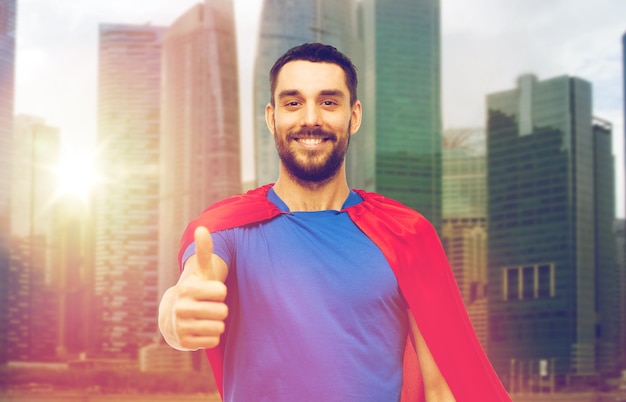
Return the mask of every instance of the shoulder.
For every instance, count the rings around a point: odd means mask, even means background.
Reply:
[[[180,244],[180,249],[178,259],[182,270],[183,259],[185,251],[194,240],[194,232],[197,227],[202,226],[206,227],[212,233],[256,223],[274,218],[282,212],[267,198],[267,194],[272,185],[270,184],[250,191],[246,193],[227,198],[210,206],[197,218],[189,222],[182,236]]]
[[[279,214],[280,210],[267,198],[267,194],[272,185],[272,183],[264,186],[251,190],[246,193],[230,197],[216,203],[208,207],[196,220],[192,221],[192,226],[207,226],[212,232],[227,229],[265,220],[270,219]]]
[[[427,218],[417,211],[395,200],[374,192],[368,192],[361,190],[354,190],[364,201],[347,210],[353,221],[361,226],[372,226],[382,230],[386,229],[397,235],[401,233],[406,234],[408,230],[413,233],[419,233],[422,235],[437,236],[435,228]]]
[[[362,204],[369,209],[381,209],[381,213],[385,214],[403,216],[401,217],[408,216],[422,220],[427,220],[424,216],[417,211],[405,205],[398,201],[375,192],[369,192],[356,189],[355,191],[363,200]]]

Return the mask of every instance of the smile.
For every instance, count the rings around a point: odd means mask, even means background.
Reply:
[[[296,140],[303,145],[312,146],[313,146],[321,144],[325,139],[321,138],[300,138]]]

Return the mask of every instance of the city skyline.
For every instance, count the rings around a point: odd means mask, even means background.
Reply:
[[[485,125],[485,97],[487,93],[510,87],[519,74],[531,72],[542,78],[560,75],[576,76],[591,81],[594,89],[594,110],[597,116],[612,122],[614,130],[613,148],[616,155],[616,166],[623,166],[623,129],[620,38],[626,29],[620,18],[626,11],[626,4],[608,0],[592,5],[582,1],[550,3],[513,1],[504,5],[494,0],[477,0],[470,3],[453,0],[443,0],[442,5],[442,102],[444,128]],[[83,152],[95,146],[96,101],[97,22],[167,25],[197,1],[168,2],[163,0],[144,3],[136,0],[131,8],[123,1],[108,2],[94,1],[87,6],[72,2],[55,3],[54,7],[39,0],[23,0],[18,3],[16,86],[16,112],[39,116],[60,129],[65,151],[72,148]],[[260,1],[246,2],[235,0],[241,85],[242,146],[243,160],[251,160],[252,150],[252,75],[259,22]],[[623,216],[623,169],[616,169],[618,216]],[[253,166],[243,165],[242,179],[247,180],[254,178]]]
[[[553,48],[572,69],[546,57],[541,71],[523,68],[525,62],[512,63],[507,54],[490,47],[488,57],[471,48],[491,41],[474,40],[468,49],[457,49],[449,37],[464,31],[463,24],[439,31],[440,7],[458,0],[415,0],[410,6],[436,4],[431,15],[418,8],[397,10],[374,8],[378,0],[355,0],[364,22],[356,25],[364,37],[386,32],[394,40],[382,49],[367,40],[362,54],[346,52],[360,68],[361,85],[384,76],[388,66],[399,66],[392,83],[383,81],[375,97],[366,89],[358,92],[364,103],[373,98],[360,140],[376,135],[375,147],[352,146],[351,152],[363,156],[352,168],[379,166],[367,156],[389,149],[402,138],[392,134],[403,125],[392,118],[404,110],[394,104],[408,105],[408,131],[426,134],[435,153],[448,151],[448,168],[434,173],[445,192],[434,202],[437,213],[458,208],[434,221],[423,204],[412,205],[394,193],[390,196],[420,211],[436,227],[480,339],[501,379],[512,393],[559,388],[569,383],[570,376],[617,375],[619,345],[617,338],[624,310],[614,302],[623,287],[624,260],[616,261],[614,223],[623,213],[624,129],[621,43],[626,27],[608,23],[603,35],[616,39],[599,47],[576,37],[589,51],[567,56],[574,48],[570,39]],[[170,351],[156,331],[155,312],[164,283],[175,281],[178,270],[171,267],[181,227],[204,207],[248,185],[260,171],[254,168],[254,119],[260,105],[253,96],[255,40],[264,55],[262,33],[248,24],[239,28],[250,35],[238,40],[233,34],[233,4],[241,26],[242,0],[206,0],[190,4],[148,24],[118,17],[95,19],[96,43],[95,139],[86,129],[78,140],[66,124],[55,121],[55,111],[68,109],[79,92],[88,111],[91,84],[68,66],[82,66],[74,57],[51,59],[42,71],[67,63],[64,75],[76,74],[71,87],[57,75],[57,99],[49,99],[50,113],[15,109],[16,133],[23,142],[14,140],[13,219],[21,223],[22,231],[12,230],[11,257],[11,294],[25,294],[29,301],[6,303],[9,317],[26,317],[34,322],[29,336],[9,336],[8,343],[48,330],[39,359],[84,357],[138,359],[139,370],[153,370]],[[56,162],[39,163],[37,143],[19,130],[21,120],[54,134],[52,158],[61,159],[59,142],[86,155],[97,148],[100,178],[91,203],[58,194],[54,169],[35,175],[35,165],[55,166]],[[508,7],[503,15],[494,0],[474,0],[472,4],[493,5],[497,16],[509,15],[482,30],[494,32],[508,24],[530,36],[540,36],[538,25],[570,23],[572,16],[548,17],[558,8],[537,3],[532,13],[547,12],[543,19],[528,19],[522,28],[506,18],[523,19],[524,10]],[[398,57],[409,48],[402,37],[413,31],[402,28],[402,23],[413,22],[413,28],[428,26],[427,15],[433,25],[414,37],[431,45],[415,59]],[[320,20],[324,4],[355,4],[316,0],[312,22],[300,25],[320,33],[342,18]],[[493,71],[493,80],[481,88],[493,88],[473,101],[467,100],[485,71]],[[444,72],[451,67],[444,59],[454,51],[469,56],[456,66],[465,79]],[[433,88],[414,86],[423,77],[414,76],[434,53],[436,62],[425,75]],[[55,207],[45,220],[34,220],[38,206],[50,198]],[[293,32],[284,20],[298,19],[290,14],[267,24],[277,32]],[[510,36],[508,43],[531,62],[534,54]],[[395,153],[428,149],[428,142],[411,143]],[[82,110],[76,107],[70,123],[85,129]],[[366,49],[382,53],[373,69]],[[460,7],[451,13],[467,12],[469,20],[482,11]],[[446,86],[461,82],[446,102]],[[75,19],[82,21],[88,10],[76,8]],[[56,236],[38,234],[39,227],[60,233]],[[362,188],[389,196],[387,188]],[[44,259],[54,255],[56,274]],[[389,187],[395,177],[389,175],[380,180]],[[172,6],[156,0],[161,12]],[[362,186],[357,174],[348,183]],[[43,91],[40,102],[56,93]],[[400,158],[392,166],[409,167]],[[22,328],[10,318],[8,328]],[[41,319],[36,313],[55,310]],[[444,117],[447,109],[453,110],[452,119]],[[419,183],[412,180],[410,190],[414,192]],[[399,103],[404,91],[412,96]],[[437,124],[426,125],[429,114]],[[178,206],[168,202],[180,195]],[[40,0],[21,0],[31,6]],[[22,354],[16,360],[35,360]],[[37,307],[46,299],[48,309]],[[26,350],[24,341],[15,350]]]

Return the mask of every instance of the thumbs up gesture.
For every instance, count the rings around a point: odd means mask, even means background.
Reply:
[[[184,269],[177,284],[165,292],[159,307],[159,327],[165,339],[172,347],[182,350],[195,350],[203,348],[211,348],[218,345],[225,328],[224,321],[229,313],[225,301],[227,290],[224,282],[227,272],[226,264],[218,257],[213,254],[213,245],[210,233],[205,227],[197,227],[194,233],[196,254],[188,259],[185,263]]]

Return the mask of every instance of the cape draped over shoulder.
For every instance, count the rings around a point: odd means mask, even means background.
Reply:
[[[394,272],[402,292],[429,349],[457,402],[499,402],[511,400],[494,370],[476,336],[466,311],[460,292],[437,234],[430,222],[417,212],[397,202],[378,194],[355,190],[364,200],[344,210],[355,224],[380,248]],[[228,198],[211,206],[196,219],[190,222],[182,237],[179,258],[181,270],[184,251],[194,240],[193,234],[196,227],[205,226],[212,232],[219,231],[265,221],[284,213],[266,197],[272,183],[240,195]],[[407,341],[404,363],[404,374],[402,396],[402,402],[424,401],[423,386],[415,351],[411,342]],[[223,395],[222,385],[223,353],[224,338],[218,347],[206,350],[219,391]],[[222,336],[228,337],[228,328]]]

